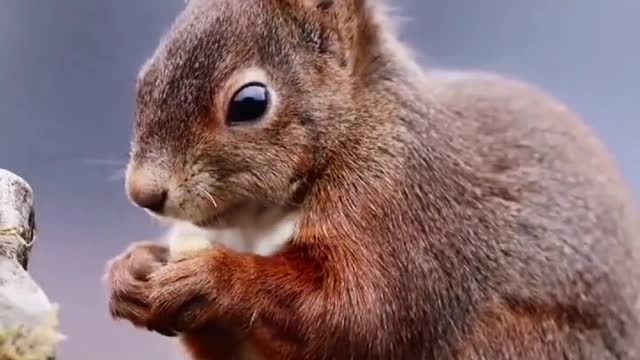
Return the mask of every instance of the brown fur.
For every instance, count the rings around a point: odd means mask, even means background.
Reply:
[[[168,261],[162,247],[146,245],[134,246],[109,266],[112,316],[167,334],[180,332],[196,360],[229,358],[242,339],[268,359],[637,359],[640,340],[638,309],[638,214],[619,172],[605,149],[574,114],[552,98],[521,82],[488,74],[428,73],[420,70],[390,30],[373,0],[192,0],[142,71],[138,89],[138,113],[132,155],[131,169],[153,165],[158,183],[175,183],[183,192],[183,219],[201,224],[213,216],[219,220],[244,201],[301,209],[303,218],[296,236],[278,255],[265,257],[216,248],[191,257]],[[223,121],[233,73],[251,65],[264,69],[280,99],[272,115],[256,126],[229,129]],[[219,203],[218,208],[204,207],[207,200],[191,188],[199,178]]]

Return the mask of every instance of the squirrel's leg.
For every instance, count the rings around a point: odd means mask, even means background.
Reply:
[[[241,346],[236,335],[230,330],[217,324],[211,324],[204,328],[181,335],[181,341],[187,350],[193,360],[220,360],[237,359],[237,355]]]

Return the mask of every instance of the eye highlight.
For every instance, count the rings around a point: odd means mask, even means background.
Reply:
[[[267,111],[269,106],[269,92],[265,84],[253,82],[245,85],[234,94],[228,106],[227,121],[228,125],[238,125],[257,121],[261,119]]]

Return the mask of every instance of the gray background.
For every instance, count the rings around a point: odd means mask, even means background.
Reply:
[[[146,215],[130,206],[125,198],[121,179],[113,179],[112,175],[123,168],[127,153],[133,101],[133,81],[138,68],[182,5],[182,0],[64,0],[48,1],[26,0],[0,0],[0,167],[11,169],[26,178],[36,190],[40,236],[32,262],[33,273],[52,299],[62,304],[62,326],[69,339],[63,348],[61,359],[95,360],[110,359],[169,359],[171,355],[166,339],[111,322],[107,315],[101,277],[106,260],[122,250],[129,242],[154,236],[159,230]],[[639,1],[635,0],[592,0],[570,1],[544,0],[410,0],[397,2],[400,13],[413,17],[404,27],[404,37],[417,47],[424,63],[467,68],[493,69],[517,75],[547,89],[583,114],[610,147],[635,190],[640,189],[640,163],[635,161],[637,137],[640,131],[638,102],[640,95]]]

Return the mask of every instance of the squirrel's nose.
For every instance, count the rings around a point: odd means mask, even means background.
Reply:
[[[149,210],[156,213],[161,214],[163,211],[167,198],[167,191],[163,189],[152,188],[136,187],[132,187],[130,190],[130,196],[133,202],[137,205],[141,207]]]
[[[128,195],[131,201],[138,206],[159,214],[163,213],[167,202],[168,194],[167,188],[162,183],[158,183],[157,179],[151,174],[144,171],[137,170],[128,173],[126,185]]]

